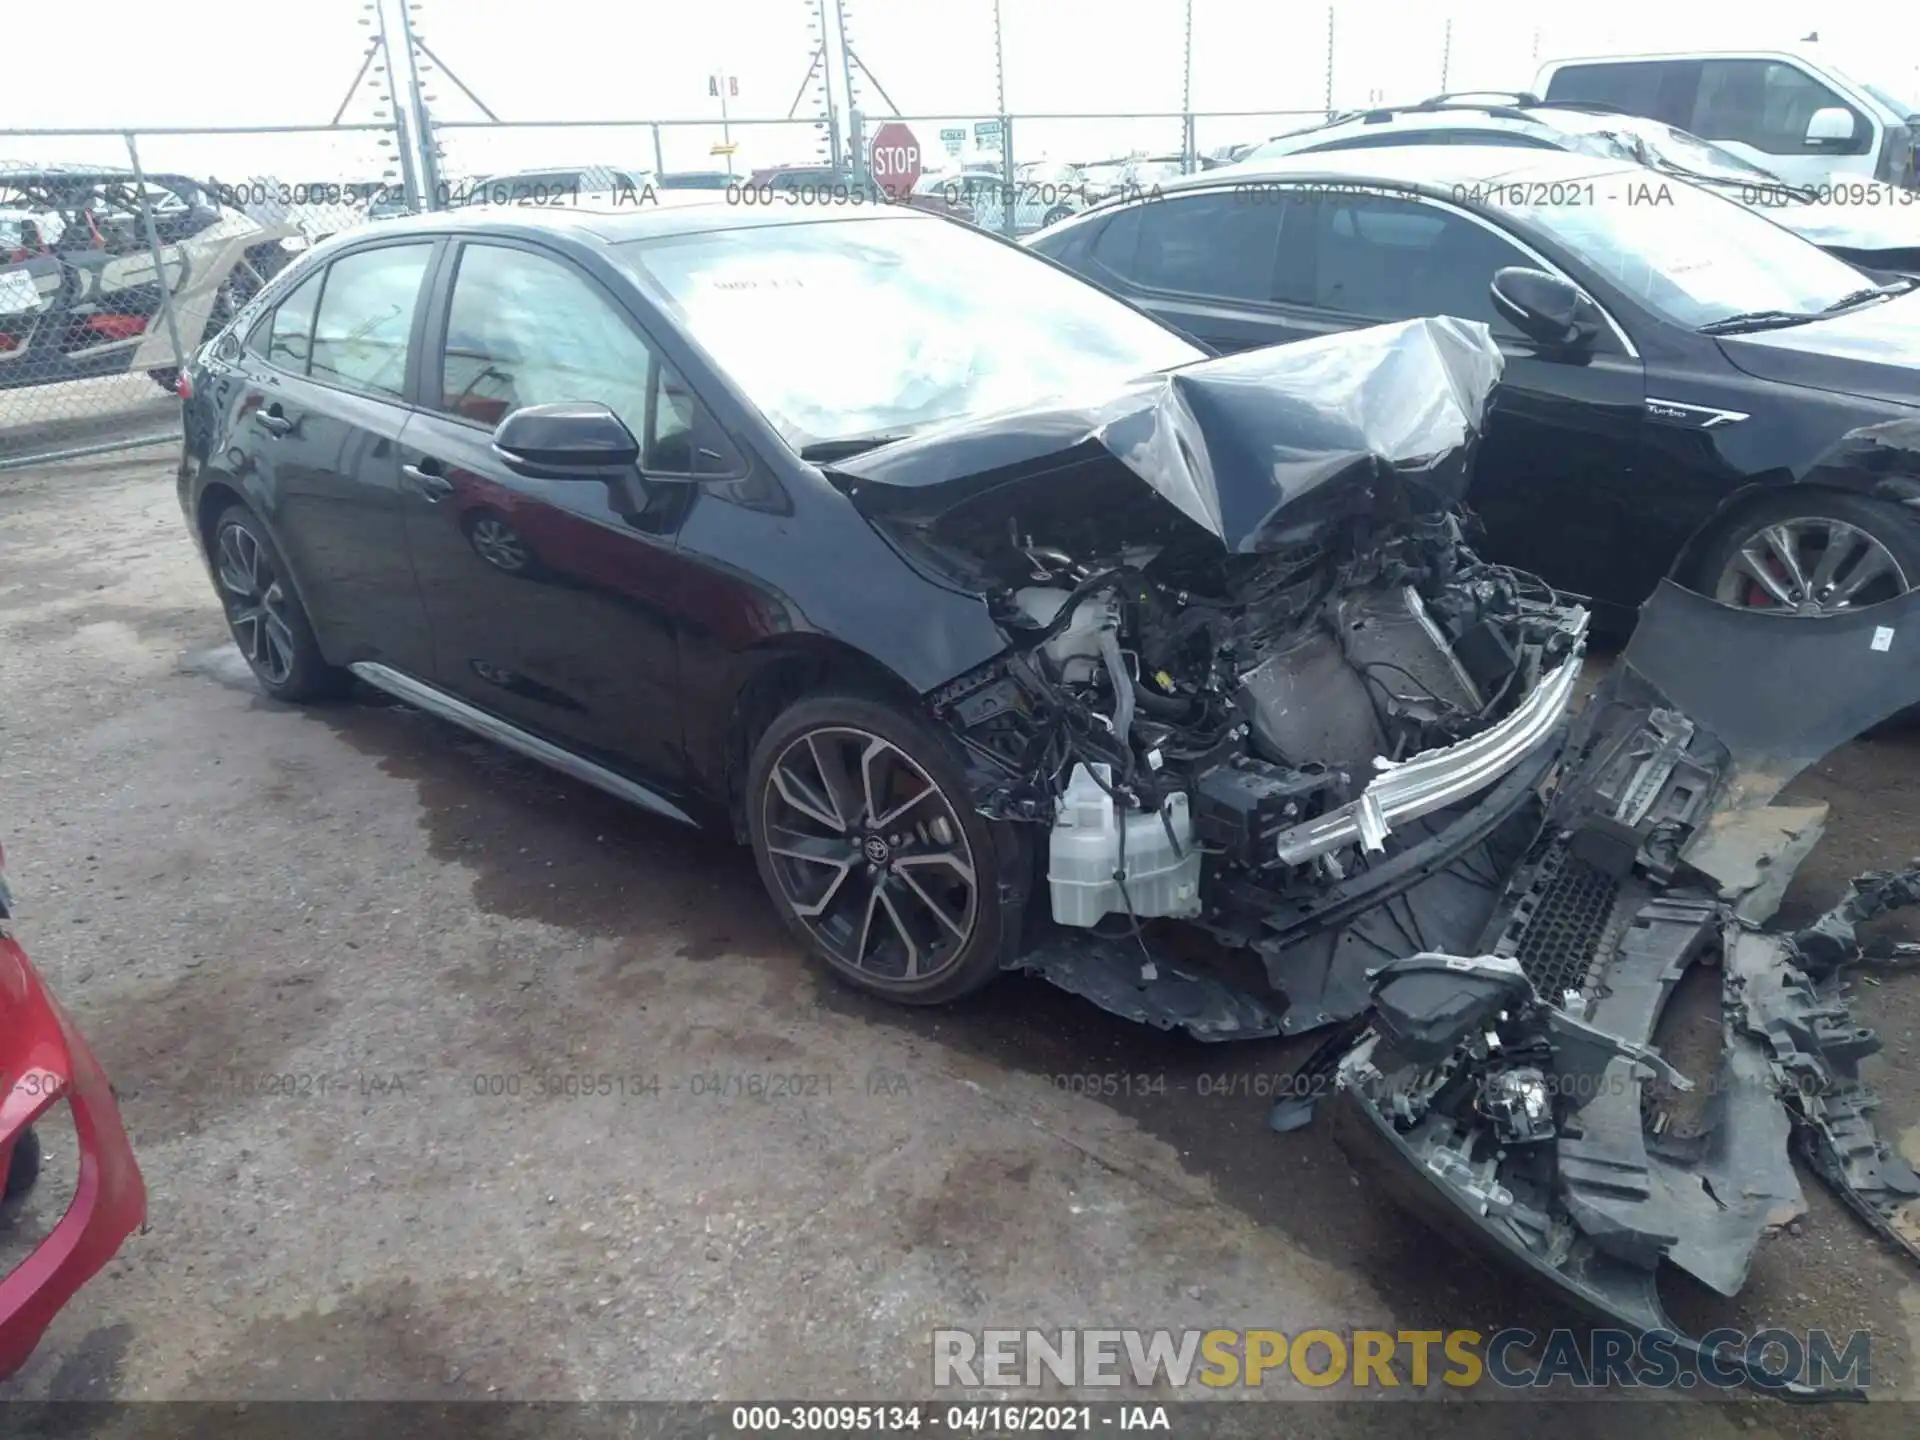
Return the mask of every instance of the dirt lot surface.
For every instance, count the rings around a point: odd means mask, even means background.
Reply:
[[[815,973],[777,925],[744,851],[676,829],[374,696],[306,712],[264,701],[232,648],[176,507],[169,451],[0,474],[0,829],[19,903],[18,934],[113,1076],[150,1191],[150,1223],[60,1316],[38,1355],[0,1395],[87,1398],[875,1398],[928,1393],[930,1328],[996,1325],[1545,1329],[1566,1318],[1538,1296],[1437,1245],[1357,1180],[1324,1133],[1269,1134],[1259,1088],[1301,1053],[1280,1042],[1220,1050],[1141,1030],[1037,984],[1005,980],[962,1007],[928,1014],[871,1005]],[[1876,1405],[1810,1409],[1765,1402],[1573,1406],[1559,1429],[1577,1435],[1911,1436],[1920,1340],[1920,1285],[1808,1177],[1809,1215],[1765,1244],[1734,1322],[1873,1331]],[[1788,913],[1817,912],[1853,872],[1920,854],[1920,737],[1855,743],[1794,786],[1835,806],[1828,839],[1800,873]],[[1889,1135],[1920,1119],[1920,976],[1880,975],[1858,1002],[1888,1047],[1877,1065]],[[1368,1433],[1376,1406],[1289,1406],[1286,1433]],[[1479,1435],[1534,1434],[1522,1408],[1447,1391]]]

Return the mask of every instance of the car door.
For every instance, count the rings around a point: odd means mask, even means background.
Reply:
[[[411,413],[404,399],[424,286],[437,243],[427,238],[356,247],[307,277],[250,329],[240,364],[245,377],[229,422],[236,441],[248,447],[254,476],[248,492],[262,503],[326,654],[337,664],[373,659],[418,674],[431,663],[431,637],[408,553],[403,514],[400,440]]]
[[[1491,306],[1490,285],[1498,270],[1512,265],[1559,271],[1490,221],[1439,201],[1357,190],[1322,190],[1288,207],[1278,292],[1291,313],[1316,332],[1433,315],[1449,315],[1486,323],[1506,362],[1475,464],[1470,503],[1485,525],[1488,557],[1539,572],[1558,587],[1633,604],[1644,596],[1621,584],[1610,558],[1632,545],[1640,501],[1636,488],[1645,399],[1643,364],[1623,335],[1608,328],[1589,350],[1577,354],[1543,348],[1523,336]]]
[[[707,413],[656,351],[626,308],[571,258],[531,244],[490,240],[465,242],[442,279],[423,382],[424,410],[407,436],[407,532],[434,635],[435,675],[440,686],[511,722],[669,790],[676,789],[681,767],[675,628],[675,533],[695,487],[688,480],[727,472],[726,443],[710,435]],[[641,443],[641,472],[621,480],[532,478],[515,472],[490,445],[497,423],[519,407],[562,401],[597,401],[614,410]]]
[[[1220,190],[1140,202],[1118,212],[1100,229],[1085,257],[1092,279],[1121,292],[1174,328],[1219,352],[1232,352],[1298,337],[1296,329],[1273,302],[1283,195],[1276,187],[1246,184]]]

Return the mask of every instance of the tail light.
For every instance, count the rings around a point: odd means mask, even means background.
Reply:
[[[183,402],[191,400],[193,396],[193,388],[190,376],[185,370],[181,370],[177,376],[174,387],[178,396]]]

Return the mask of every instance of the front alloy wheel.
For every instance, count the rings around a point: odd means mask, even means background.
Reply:
[[[1714,588],[1714,598],[1726,604],[1813,616],[1874,604],[1908,591],[1912,581],[1887,544],[1868,530],[1834,517],[1802,516],[1771,521],[1745,537],[1727,555]]]
[[[822,725],[790,741],[775,759],[762,799],[766,855],[786,906],[820,950],[846,969],[883,984],[933,982],[953,967],[973,934],[979,911],[979,885],[973,851],[959,814],[924,768],[892,742],[861,728]]]
[[[290,599],[273,559],[255,535],[241,524],[226,524],[219,531],[216,556],[216,570],[231,629],[237,644],[257,675],[271,690],[283,687],[291,679],[297,658]]]

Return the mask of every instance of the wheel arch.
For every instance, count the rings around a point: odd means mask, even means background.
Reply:
[[[316,641],[324,656],[327,650],[326,633],[321,622],[308,604],[302,583],[290,560],[277,528],[263,512],[230,478],[206,480],[194,502],[194,522],[210,576],[218,586],[214,539],[214,530],[220,516],[235,505],[243,508],[265,530],[282,559],[285,578],[313,628]]]
[[[823,635],[792,635],[744,654],[726,709],[726,723],[704,767],[714,779],[713,791],[724,806],[727,823],[738,842],[746,841],[745,797],[747,772],[755,745],[780,713],[800,699],[830,689],[860,694],[924,716],[926,708],[921,696],[897,674],[856,647]]]
[[[1866,472],[1851,472],[1812,483],[1751,483],[1732,493],[1693,531],[1679,551],[1666,574],[1677,583],[1687,584],[1718,537],[1785,493],[1800,493],[1849,495],[1888,502],[1906,511],[1915,525],[1920,527],[1920,476],[1874,474]]]

